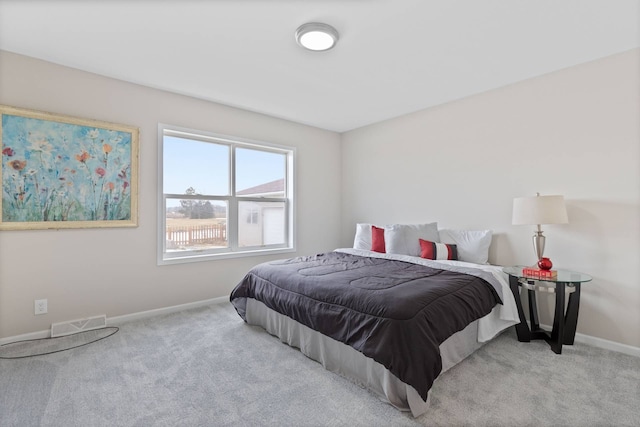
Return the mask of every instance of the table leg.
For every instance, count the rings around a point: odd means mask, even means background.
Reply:
[[[557,282],[555,291],[556,295],[555,311],[554,316],[553,327],[550,338],[549,343],[553,351],[558,354],[561,354],[564,340],[564,334],[565,318],[564,314],[565,290],[565,284],[562,282]]]
[[[519,285],[518,278],[513,276],[509,276],[509,280],[510,288],[513,294],[515,300],[520,321],[520,323],[515,325],[518,341],[523,342],[530,342],[531,338],[531,334],[529,328],[527,324],[522,305],[519,289]]]
[[[567,345],[573,345],[574,343],[578,317],[580,297],[580,283],[574,283],[575,288],[574,292],[570,294],[565,318],[565,326],[563,343]]]
[[[531,328],[530,327],[531,331],[537,331],[540,329],[538,317],[538,313],[536,295],[535,290],[529,288],[528,292],[529,308],[529,316]]]

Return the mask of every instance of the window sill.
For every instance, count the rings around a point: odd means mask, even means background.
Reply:
[[[275,249],[259,249],[247,251],[241,251],[235,252],[199,254],[188,255],[177,257],[163,258],[161,254],[158,262],[158,266],[167,265],[200,262],[221,260],[226,259],[252,257],[271,255],[290,253],[296,252],[296,248],[277,248]]]

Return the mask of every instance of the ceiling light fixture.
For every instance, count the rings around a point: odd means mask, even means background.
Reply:
[[[313,51],[325,51],[334,47],[339,38],[337,30],[329,25],[321,23],[307,23],[300,26],[295,33],[296,40],[300,46]]]

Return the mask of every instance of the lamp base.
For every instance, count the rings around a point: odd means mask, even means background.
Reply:
[[[543,257],[545,246],[546,237],[543,235],[541,230],[539,229],[534,235],[532,238],[533,242],[534,250],[537,256],[538,261],[542,259]]]

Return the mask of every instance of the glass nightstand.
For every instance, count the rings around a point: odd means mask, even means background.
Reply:
[[[555,353],[561,354],[563,344],[572,345],[574,342],[578,316],[581,284],[592,280],[592,276],[582,273],[564,270],[557,270],[558,274],[555,279],[536,279],[522,275],[522,266],[502,268],[509,277],[510,287],[516,301],[519,316],[521,321],[516,327],[518,340],[522,342],[529,342],[534,339],[543,339],[548,342]],[[542,292],[555,293],[555,306],[552,332],[541,329],[539,324],[536,299],[536,291]],[[528,290],[530,329],[527,324],[520,296],[519,286]],[[565,294],[569,294],[568,304],[565,311]]]

